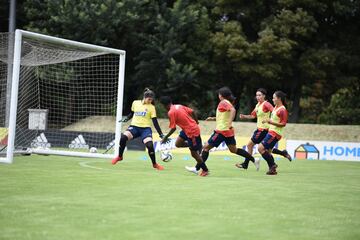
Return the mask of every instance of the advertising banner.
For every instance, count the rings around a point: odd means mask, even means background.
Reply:
[[[286,147],[287,150],[292,157],[301,160],[301,159],[316,160],[331,160],[354,161],[360,161],[360,142],[340,142],[322,141],[300,140],[287,140]]]

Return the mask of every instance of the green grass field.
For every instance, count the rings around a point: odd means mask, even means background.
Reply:
[[[233,167],[237,160],[235,156],[226,161],[223,156],[210,156],[208,163],[212,175],[203,178],[184,171],[184,165],[193,165],[194,160],[184,160],[188,155],[174,155],[174,161],[162,164],[167,168],[160,172],[152,169],[149,160],[144,160],[145,152],[127,152],[124,161],[114,166],[110,165],[109,160],[46,156],[17,157],[12,165],[0,164],[0,239],[78,239],[144,239],[148,240],[171,239],[297,239],[302,240],[317,239],[360,239],[360,164],[352,162],[328,161],[293,161],[279,160],[278,176],[265,176],[266,163],[262,161],[262,167],[258,173],[252,165],[246,172]]]

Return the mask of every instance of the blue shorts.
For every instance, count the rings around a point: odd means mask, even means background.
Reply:
[[[261,143],[262,143],[265,148],[266,149],[268,150],[273,149],[276,144],[276,143],[280,140],[275,137],[277,136],[273,136],[269,134],[266,135],[266,136]]]
[[[258,144],[265,138],[268,132],[268,130],[264,129],[262,130],[256,129],[254,132],[252,137],[251,140],[253,143]]]
[[[201,151],[202,149],[202,142],[201,137],[200,135],[195,137],[190,138],[186,135],[184,131],[180,131],[179,136],[180,137],[188,142],[189,148],[190,150],[195,151]]]
[[[214,132],[211,136],[208,141],[208,144],[212,146],[217,147],[223,142],[225,142],[227,146],[228,145],[236,145],[236,141],[234,136],[230,137],[226,137],[223,135],[214,131]]]
[[[143,140],[148,137],[152,138],[152,131],[150,127],[139,127],[131,125],[130,125],[127,130],[128,131],[132,134],[134,139],[139,137]]]

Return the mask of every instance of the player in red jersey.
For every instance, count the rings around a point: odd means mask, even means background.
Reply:
[[[178,125],[182,130],[177,138],[175,143],[176,147],[189,147],[192,156],[197,162],[197,167],[203,169],[199,176],[208,176],[209,171],[206,165],[203,161],[199,153],[201,152],[202,146],[202,142],[200,134],[200,129],[198,125],[198,121],[197,117],[195,113],[192,109],[182,105],[178,104],[173,104],[171,98],[167,96],[160,97],[160,101],[165,107],[168,111],[168,115],[170,123],[169,128],[171,129],[167,135],[166,134],[160,143],[165,143],[168,139],[175,131]]]
[[[270,125],[265,121],[269,119],[272,111],[273,111],[273,107],[266,99],[267,90],[263,88],[259,88],[256,92],[256,96],[257,104],[251,114],[249,115],[240,114],[240,119],[257,119],[257,128],[254,132],[253,135],[247,145],[248,152],[252,155],[255,144],[259,144],[266,136],[268,132]],[[281,150],[274,148],[272,151],[272,153],[281,155],[291,161],[291,157],[286,150],[281,151]],[[237,163],[236,165],[238,168],[247,169],[249,162],[245,160],[243,163]],[[259,170],[259,162],[257,159],[255,162],[256,169]]]
[[[288,118],[288,113],[285,106],[285,100],[286,94],[281,91],[276,91],[273,95],[273,100],[275,107],[272,112],[270,119],[263,120],[263,123],[267,123],[270,125],[268,133],[259,145],[258,147],[258,151],[267,162],[269,167],[268,175],[276,175],[278,166],[275,162],[273,157],[271,151],[277,142],[282,138],[283,130],[286,125]]]

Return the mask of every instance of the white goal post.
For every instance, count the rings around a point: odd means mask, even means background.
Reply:
[[[0,162],[12,163],[15,150],[24,150],[30,153],[54,155],[105,158],[111,158],[118,154],[121,126],[124,86],[125,64],[125,51],[45,35],[22,30],[16,30],[13,47],[9,44],[11,50],[2,48],[1,37],[0,41],[0,64],[8,65],[7,58],[8,52],[13,52],[10,108],[6,155],[5,157],[0,157]],[[113,125],[111,131],[95,128],[109,125],[109,121]],[[114,148],[110,152],[109,148]]]

